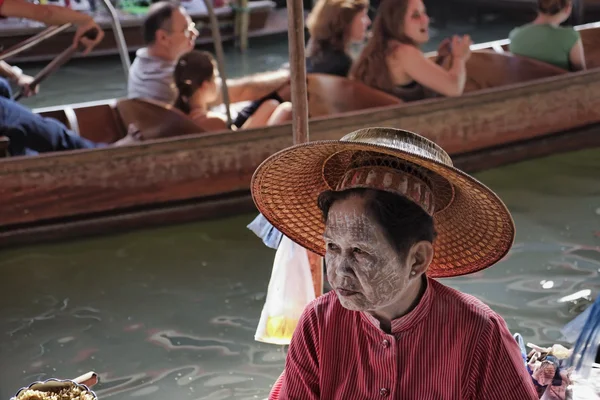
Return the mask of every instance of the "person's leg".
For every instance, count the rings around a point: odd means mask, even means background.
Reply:
[[[12,99],[12,91],[9,81],[2,77],[0,77],[0,97],[3,97],[8,99]]]
[[[278,103],[282,103],[283,101],[276,90],[268,95],[258,100],[254,101],[247,106],[242,109],[238,114],[233,123],[237,128],[242,128],[247,121],[253,116],[264,102],[270,100],[274,100],[278,102]]]
[[[47,152],[80,149],[86,149],[106,146],[106,144],[100,143],[96,143],[81,137],[70,131],[62,124],[56,120],[39,116],[16,102],[0,97],[0,125],[3,129],[3,134],[9,137],[10,141],[9,152],[13,155],[24,155],[28,153],[26,149],[30,149],[40,153]]]
[[[282,124],[291,120],[293,115],[292,104],[291,102],[285,102],[279,105],[278,105],[267,122],[268,126]]]
[[[268,122],[275,111],[280,104],[275,100],[271,100],[264,101],[247,121],[243,124],[242,129],[247,129],[265,126],[268,125]]]

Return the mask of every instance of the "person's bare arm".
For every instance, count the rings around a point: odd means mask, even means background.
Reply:
[[[440,94],[451,97],[456,96],[460,96],[463,92],[466,81],[466,61],[469,55],[468,46],[466,42],[462,51],[454,42],[452,47],[453,57],[452,65],[449,69],[445,69],[427,57],[418,49],[412,46],[408,46],[404,45],[398,48],[399,55],[396,57],[402,64],[398,66],[403,69],[411,78],[426,87]]]
[[[571,49],[569,55],[569,59],[572,71],[580,71],[586,69],[586,65],[583,44],[580,38]]]
[[[228,92],[231,103],[255,100],[259,99],[280,88],[289,82],[290,78],[289,70],[283,70],[261,73],[238,79],[227,79]],[[218,105],[223,103],[222,93],[219,89],[219,94],[217,99],[210,106]]]
[[[12,81],[17,81],[21,74],[21,72],[15,69],[4,61],[0,61],[0,76]]]
[[[13,17],[30,19],[44,23],[48,25],[60,25],[68,23],[74,24],[77,28],[74,39],[73,44],[76,45],[80,42],[86,47],[84,54],[86,54],[103,39],[104,33],[91,16],[65,7],[50,5],[34,4],[24,0],[4,0],[0,13],[6,17]],[[96,30],[96,36],[93,40],[83,36],[89,30]]]
[[[34,78],[30,76],[25,74],[18,67],[14,67],[3,61],[0,61],[0,76],[1,76],[16,83],[20,87],[22,88],[23,92],[22,92],[25,97],[28,97],[37,93],[38,91],[38,87],[32,88],[28,87],[33,81]]]

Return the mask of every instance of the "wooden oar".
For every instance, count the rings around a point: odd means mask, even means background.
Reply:
[[[51,38],[64,31],[70,28],[72,25],[70,22],[61,26],[52,26],[47,28],[35,35],[15,45],[0,53],[0,61],[7,59],[14,56],[39,44],[47,39]]]
[[[303,2],[298,0],[287,0],[289,57],[290,61],[291,97],[293,108],[293,119],[292,123],[293,133],[293,144],[299,144],[309,142],[308,106],[306,66],[304,44],[304,17]],[[316,297],[320,296],[323,291],[323,266],[321,257],[309,251],[308,252],[312,277]]]
[[[38,85],[45,79],[57,70],[64,64],[71,59],[74,54],[79,50],[80,46],[71,45],[57,56],[38,73],[34,78],[32,82],[29,86],[32,90]],[[92,29],[84,35],[92,39],[96,34],[96,30]],[[23,91],[21,90],[13,96],[13,100],[18,101],[23,95]]]

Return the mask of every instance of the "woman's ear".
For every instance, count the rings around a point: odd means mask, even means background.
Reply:
[[[409,251],[409,255],[407,259],[409,263],[408,267],[410,268],[410,277],[413,278],[419,277],[426,272],[429,266],[432,261],[434,253],[433,244],[428,241],[420,241],[413,245]]]

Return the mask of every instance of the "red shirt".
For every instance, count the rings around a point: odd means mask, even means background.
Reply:
[[[0,0],[0,17],[2,17],[1,11],[3,3],[4,3],[4,0]]]
[[[384,398],[418,400],[458,399],[473,400],[532,400],[538,397],[517,345],[501,317],[474,297],[449,288],[434,280],[428,279],[428,286],[418,306],[408,314],[392,322],[392,334],[387,334],[380,329],[378,321],[368,314],[348,310],[342,307],[334,291],[322,296],[309,304],[304,311],[292,339],[286,361],[285,370],[270,394],[270,399],[296,399],[301,400],[322,399],[359,400]]]

